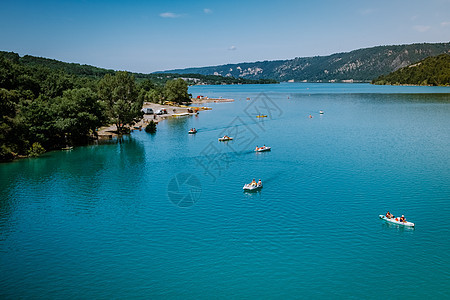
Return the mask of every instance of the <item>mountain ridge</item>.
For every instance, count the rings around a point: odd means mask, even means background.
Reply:
[[[281,81],[300,81],[323,82],[358,81],[369,82],[378,76],[390,73],[431,56],[435,56],[444,53],[450,53],[450,42],[442,43],[422,43],[395,45],[377,46],[332,54],[327,56],[299,57],[283,60],[247,62],[213,66],[176,69],[161,71],[154,73],[177,73],[181,74],[194,73],[205,75],[217,75],[229,77],[252,79],[273,79]]]

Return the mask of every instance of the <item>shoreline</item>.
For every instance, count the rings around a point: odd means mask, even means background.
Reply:
[[[160,104],[149,102],[144,102],[143,109],[148,108],[152,108],[154,113],[152,114],[144,114],[142,119],[138,122],[133,125],[128,127],[131,131],[144,129],[150,122],[152,120],[157,124],[162,121],[171,117],[188,116],[197,115],[199,111],[211,110],[213,108],[202,106],[201,107],[195,106],[182,105],[172,104]],[[116,129],[116,125],[112,124],[113,125],[104,126],[98,129],[97,134],[99,140],[106,139],[110,139],[114,137],[118,136]],[[197,101],[200,99],[192,99],[192,102],[188,104],[199,104],[211,102],[216,102],[220,99],[208,99]],[[168,112],[165,114],[157,115],[155,112],[161,109],[164,109]],[[221,99],[226,101],[220,101],[223,102],[230,102],[235,101],[232,99]]]
[[[149,102],[144,102],[143,108],[152,108],[154,112],[153,114],[144,114],[142,119],[134,125],[127,127],[130,129],[130,133],[135,130],[143,130],[152,119],[157,124],[162,121],[174,117],[197,115],[199,111],[213,110],[211,107],[201,106],[196,106],[191,104],[196,104],[198,105],[204,103],[233,102],[235,99],[211,98],[206,98],[204,99],[191,99],[192,102],[187,105],[169,104],[160,104]],[[117,129],[115,124],[112,124],[100,127],[96,132],[97,134],[96,138],[93,135],[91,141],[103,141],[110,140],[119,136],[116,131]],[[5,163],[17,161],[27,158],[31,158],[30,156],[22,155],[15,155],[12,160],[2,161],[0,163]],[[166,114],[158,115],[155,112],[160,109],[164,109],[168,112]],[[54,151],[65,151],[62,149],[51,149],[42,154]]]

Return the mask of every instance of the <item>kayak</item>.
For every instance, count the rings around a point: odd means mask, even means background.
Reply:
[[[259,118],[263,118],[268,116],[266,115],[258,115],[255,117]]]
[[[226,141],[233,140],[233,138],[232,137],[228,137],[228,138],[223,137],[218,139],[220,141]]]
[[[260,189],[264,186],[261,184],[262,185],[257,185],[245,184],[243,188],[244,191],[255,191]]]
[[[379,218],[382,219],[387,222],[399,225],[411,227],[414,227],[415,225],[414,223],[406,221],[407,222],[401,222],[399,217],[394,217],[390,219],[383,215],[379,215]]]
[[[267,147],[263,146],[265,147],[260,147],[256,149],[255,148],[255,152],[259,152],[270,151],[271,149],[271,147]]]

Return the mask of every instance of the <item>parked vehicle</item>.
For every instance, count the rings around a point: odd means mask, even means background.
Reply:
[[[152,108],[143,108],[142,110],[144,114],[153,114],[154,112]]]

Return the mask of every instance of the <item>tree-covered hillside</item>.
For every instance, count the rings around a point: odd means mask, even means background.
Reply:
[[[231,64],[216,66],[197,68],[180,69],[167,71],[169,73],[196,73],[206,75],[214,74],[224,76],[231,76],[237,78],[259,79],[263,78],[274,79],[281,81],[286,81],[293,80],[297,81],[324,82],[349,80],[370,82],[373,79],[381,75],[386,74],[419,61],[427,57],[450,52],[450,43],[419,44],[382,46],[356,50],[344,53],[339,53],[327,56],[322,56],[298,58],[288,60],[266,61],[247,63]]]
[[[373,80],[372,84],[386,85],[403,85],[401,84],[420,85],[449,86],[450,84],[450,54],[442,54],[437,56],[427,58],[421,61],[398,70],[387,75],[383,75]]]
[[[17,53],[0,51],[0,56],[25,66],[34,67],[38,66],[48,68],[52,70],[58,70],[63,71],[67,74],[97,79],[101,78],[107,74],[113,75],[116,72],[113,70],[100,68],[88,65],[83,65],[75,63],[68,63],[52,59],[38,57],[27,55],[20,57]],[[225,77],[212,75],[190,74],[184,74],[182,75],[174,73],[158,74],[153,73],[147,74],[129,72],[135,77],[138,82],[145,80],[150,80],[156,84],[164,85],[167,81],[179,78],[183,78],[189,85],[200,84],[216,85],[225,84],[255,84],[278,83],[278,81],[270,79],[253,80],[243,78]]]

